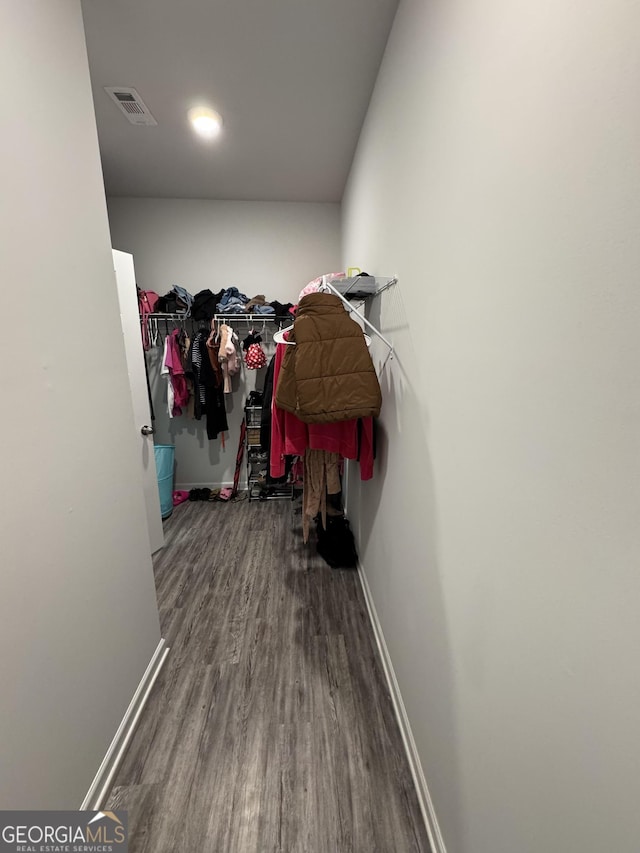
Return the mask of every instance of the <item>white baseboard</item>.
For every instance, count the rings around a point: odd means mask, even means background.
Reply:
[[[174,488],[176,490],[190,491],[193,488],[208,488],[212,489],[226,487],[233,487],[233,480],[230,481],[218,482],[213,483],[209,482],[196,483],[196,482],[176,484]],[[240,479],[239,486],[239,490],[244,490],[247,488],[246,477]]]
[[[80,808],[82,810],[100,810],[104,804],[111,788],[113,780],[137,725],[155,682],[166,660],[169,651],[165,639],[161,639],[135,692],[115,735]]]
[[[422,767],[408,717],[381,626],[375,607],[366,576],[360,564],[358,572],[369,616],[373,629],[385,676],[387,681],[414,783],[433,853],[446,853],[446,849]]]

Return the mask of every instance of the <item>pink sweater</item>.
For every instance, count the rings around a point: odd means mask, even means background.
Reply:
[[[178,342],[179,330],[174,330],[168,340],[167,352],[165,362],[166,367],[168,368],[173,389],[174,397],[173,415],[176,416],[182,414],[182,407],[187,405],[189,398],[189,394],[181,358],[180,349]]]

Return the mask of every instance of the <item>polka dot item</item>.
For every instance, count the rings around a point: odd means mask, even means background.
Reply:
[[[245,363],[248,369],[258,369],[265,366],[267,362],[266,356],[260,344],[254,343],[249,346],[246,352],[245,359]]]

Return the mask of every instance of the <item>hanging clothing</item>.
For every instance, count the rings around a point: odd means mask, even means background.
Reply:
[[[158,304],[159,298],[158,294],[153,291],[144,291],[137,287],[138,300],[143,348],[147,352],[151,346],[151,342],[149,334],[149,315],[158,310]]]
[[[223,385],[223,372],[222,367],[219,361],[218,354],[219,344],[214,322],[212,319],[210,332],[206,340],[206,357],[208,357],[211,367],[215,374],[216,378],[216,387]]]
[[[191,379],[193,384],[193,396],[194,400],[193,415],[195,419],[200,420],[204,411],[206,401],[204,384],[201,377],[202,361],[202,347],[206,339],[206,333],[202,328],[192,339],[187,359],[187,368],[186,373],[187,377]]]
[[[174,418],[174,395],[170,372],[167,362],[167,358],[169,343],[169,337],[167,336],[164,341],[163,348],[163,353],[160,370],[161,377],[166,380],[167,386],[167,407],[169,418]]]
[[[278,407],[293,414],[306,423],[328,423],[379,415],[381,404],[381,392],[374,366],[365,341],[362,329],[348,314],[342,302],[337,296],[327,293],[312,293],[301,298],[293,328],[289,334],[296,346],[287,346],[276,388],[276,403]]]
[[[191,419],[194,419],[194,386],[190,364],[189,355],[191,348],[191,341],[188,335],[183,328],[178,331],[177,341],[185,379],[187,403],[183,405],[183,411],[186,407],[187,416]]]
[[[239,357],[234,342],[234,333],[232,328],[225,324],[221,324],[219,329],[220,337],[220,342],[218,355],[218,359],[222,369],[224,393],[232,393],[231,377],[236,374],[239,368]]]
[[[265,376],[263,391],[263,398],[261,414],[260,435],[260,443],[263,451],[270,451],[271,443],[272,405],[274,382],[274,373],[276,362],[276,355],[274,355],[269,362]]]
[[[277,399],[272,400],[269,432],[263,422],[261,429],[261,443],[265,446],[264,438],[268,435],[269,443],[270,475],[275,478],[283,477],[285,470],[285,457],[292,455],[303,456],[307,448],[337,453],[344,458],[359,461],[361,480],[370,480],[373,475],[374,452],[373,419],[369,417],[332,423],[308,424],[303,422],[293,414],[277,407]],[[273,374],[272,387],[277,387],[283,360],[286,356],[287,344],[278,344],[273,361]],[[265,381],[265,406],[268,392],[268,385]]]
[[[184,329],[180,329],[178,332],[177,340],[183,367],[186,373],[188,362],[188,354],[191,342],[187,333]]]
[[[205,389],[205,408],[207,436],[210,441],[217,438],[219,434],[227,431],[228,427],[223,388],[211,359],[215,360],[215,353],[204,345],[210,356],[203,358],[201,375]]]
[[[228,426],[222,385],[216,351],[207,346],[207,340],[209,336],[209,329],[200,329],[193,337],[190,353],[191,367],[191,375],[194,385],[194,417],[199,420],[204,415],[206,419],[207,436],[210,441],[217,438],[219,434],[228,430]]]
[[[307,449],[304,455],[303,502],[303,542],[308,542],[310,520],[320,513],[322,519],[323,527],[326,528],[326,494],[337,494],[341,492],[340,470],[340,454],[319,450]]]
[[[271,448],[271,435],[273,388],[273,384],[276,356],[274,355],[269,362],[265,376],[262,405],[260,429],[260,444],[263,451],[267,453],[269,459]],[[267,486],[284,484],[288,481],[292,466],[291,458],[282,458],[281,474],[276,477],[271,475],[270,465],[267,469]]]
[[[174,399],[172,416],[178,416],[182,414],[182,407],[187,405],[189,400],[189,394],[184,369],[180,344],[180,337],[183,333],[182,330],[176,329],[165,340],[165,354],[164,363],[169,373]]]

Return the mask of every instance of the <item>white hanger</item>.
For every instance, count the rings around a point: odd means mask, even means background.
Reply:
[[[150,340],[151,345],[154,347],[158,345],[159,333],[158,324],[158,320],[154,318],[153,319],[147,318],[148,329]]]
[[[273,334],[273,340],[277,343],[281,343],[287,345],[295,345],[295,341],[289,341],[284,338],[284,334],[288,332],[293,329],[293,325],[283,328]]]

